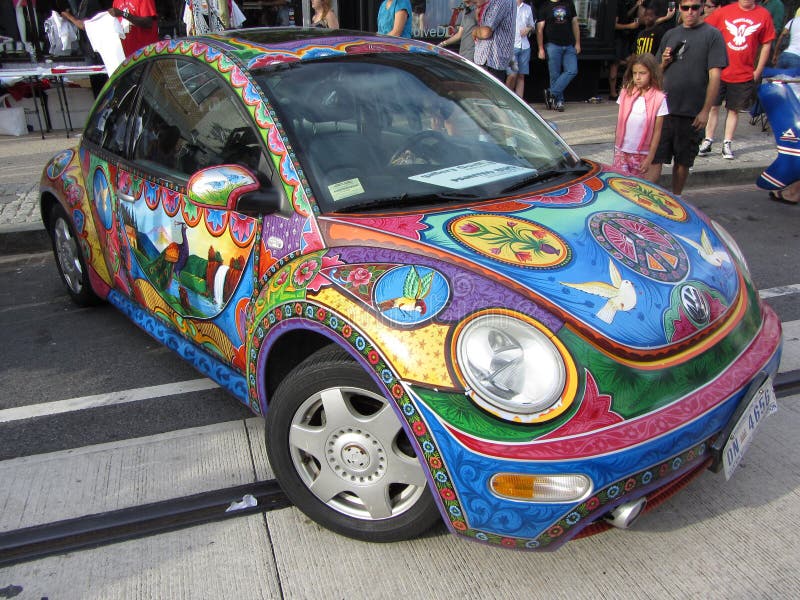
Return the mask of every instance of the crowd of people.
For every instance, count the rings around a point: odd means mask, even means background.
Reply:
[[[609,65],[609,98],[619,104],[613,166],[625,172],[658,182],[664,164],[672,164],[672,192],[680,196],[696,158],[712,154],[718,124],[722,121],[721,157],[730,161],[735,158],[733,147],[739,114],[756,106],[756,93],[765,69],[770,63],[781,69],[800,69],[800,9],[795,17],[786,21],[782,0],[683,0],[677,2],[658,0],[620,0],[614,26],[614,58]],[[534,15],[524,0],[516,0],[516,11],[509,0],[464,0],[464,12],[455,34],[440,44],[446,46],[459,44],[459,52],[494,75],[522,96],[525,76],[530,71],[530,44],[527,39],[534,30],[539,59],[547,61],[549,85],[543,92],[547,108],[564,111],[564,91],[577,73],[581,42],[577,15],[572,0],[548,0],[539,6],[539,15]],[[794,188],[771,193],[771,198],[796,204]],[[617,78],[621,69],[624,73],[621,86]],[[401,0],[384,0],[387,5]],[[724,105],[724,117],[719,110]]]

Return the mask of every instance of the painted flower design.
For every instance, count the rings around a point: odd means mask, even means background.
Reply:
[[[313,279],[307,286],[310,291],[319,291],[322,287],[331,285],[329,278],[324,273],[329,269],[344,264],[337,255],[328,256],[324,254],[321,258],[321,269],[316,272]]]
[[[370,281],[372,277],[372,273],[364,267],[356,267],[347,274],[346,281],[355,286],[367,285]]]
[[[66,195],[67,199],[69,205],[73,207],[77,206],[80,202],[83,194],[82,189],[79,185],[73,184],[68,187],[66,191]]]
[[[447,488],[443,488],[440,490],[440,494],[443,499],[447,501],[451,501],[455,499],[455,495],[451,489]]]
[[[317,261],[312,259],[306,261],[297,268],[293,275],[293,283],[297,286],[302,286],[313,278],[319,266]]]
[[[548,242],[547,233],[529,226],[520,226],[520,223],[508,221],[503,225],[487,225],[474,221],[468,221],[460,226],[460,231],[467,236],[479,238],[501,251],[508,248],[522,261],[530,261],[532,252],[536,254],[548,254],[557,255],[561,252]]]

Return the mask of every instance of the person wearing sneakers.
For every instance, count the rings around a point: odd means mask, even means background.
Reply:
[[[564,111],[564,91],[578,72],[578,55],[581,51],[579,23],[573,0],[550,0],[541,7],[540,19],[537,24],[538,59],[543,60],[547,58],[550,84],[550,88],[545,91],[545,102],[548,108]]]
[[[706,23],[718,29],[722,34],[725,41],[729,65],[722,71],[719,95],[710,113],[704,139],[699,149],[699,156],[705,156],[711,153],[721,105],[724,99],[727,111],[724,121],[724,135],[722,147],[722,157],[730,160],[734,159],[732,144],[738,120],[738,112],[749,110],[755,99],[756,89],[763,70],[767,65],[771,52],[771,43],[775,38],[775,31],[770,13],[764,8],[756,4],[755,0],[739,0],[716,10],[706,18]]]
[[[713,101],[718,94],[721,70],[728,65],[723,37],[719,31],[703,22],[703,6],[700,0],[680,0],[681,24],[667,31],[662,38],[657,54],[664,72],[664,90],[667,94],[669,113],[664,119],[661,138],[653,160],[654,174],[653,180],[658,180],[663,164],[673,162],[672,177],[672,192],[677,195],[681,194],[690,169],[693,165]]]

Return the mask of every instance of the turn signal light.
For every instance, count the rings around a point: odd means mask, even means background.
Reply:
[[[572,502],[580,500],[589,494],[592,489],[592,482],[587,476],[578,474],[556,474],[540,475],[509,473],[498,473],[493,476],[490,482],[490,487],[493,493],[500,497],[515,500],[538,502]]]

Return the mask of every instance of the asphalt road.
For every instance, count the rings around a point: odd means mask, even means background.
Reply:
[[[0,262],[0,328],[6,341],[0,348],[0,388],[3,397],[0,408],[19,407],[199,379],[201,375],[171,351],[161,346],[109,305],[82,309],[72,304],[62,287],[50,252],[3,258]],[[0,424],[0,460],[250,417],[251,413],[219,388],[160,396],[156,393],[149,399]],[[756,285],[762,290],[800,284],[800,265],[795,252],[800,246],[800,209],[769,201],[764,193],[755,189],[717,188],[693,192],[688,198],[732,233],[747,257]],[[800,319],[800,294],[782,294],[768,300],[784,322]]]
[[[571,543],[555,554],[536,555],[498,550],[451,538],[440,527],[421,540],[401,544],[375,545],[353,542],[317,528],[293,508],[175,534],[52,558],[0,570],[0,598],[6,584],[21,584],[29,598],[56,597],[214,597],[242,589],[240,597],[327,598],[417,597],[514,598],[770,598],[795,596],[800,582],[796,568],[800,487],[795,435],[800,423],[800,396],[783,399],[779,417],[766,420],[732,481],[706,473],[683,492],[646,516],[629,532],[614,531]],[[50,253],[0,258],[0,409],[51,405],[146,387],[201,380],[200,375],[110,307],[75,308],[62,288]],[[239,420],[251,416],[234,398],[217,388],[183,393],[152,393],[145,399],[56,414],[0,423],[0,460]],[[784,322],[800,320],[800,263],[797,259],[800,209],[770,202],[756,189],[722,188],[692,192],[687,198],[725,226],[742,246],[759,289],[774,292],[769,301]],[[197,563],[195,553],[214,544],[231,543],[229,565]],[[267,526],[269,544],[261,549],[241,548],[241,529]],[[268,559],[267,576],[247,564]],[[163,480],[175,465],[158,465],[156,477]],[[223,452],[217,444],[208,451],[214,454]],[[85,565],[98,565],[83,576]],[[172,461],[189,460],[173,454]]]

